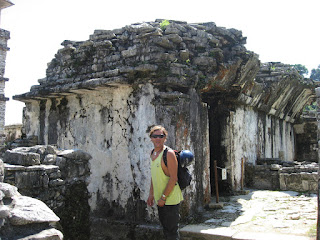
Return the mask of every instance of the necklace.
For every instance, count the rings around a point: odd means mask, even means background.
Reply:
[[[158,151],[154,151],[153,154],[154,156],[158,154],[156,153],[160,153],[163,149],[162,149]]]

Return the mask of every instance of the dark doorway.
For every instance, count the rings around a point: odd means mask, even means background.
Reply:
[[[210,154],[210,177],[211,191],[212,195],[216,194],[215,174],[214,167],[214,161],[217,160],[218,185],[219,195],[227,195],[231,193],[230,185],[228,179],[223,181],[221,177],[222,169],[228,166],[225,166],[227,160],[226,151],[224,146],[222,144],[222,133],[226,130],[225,128],[227,125],[227,119],[229,115],[229,110],[227,106],[223,104],[220,100],[212,100],[209,104],[208,112],[209,120],[209,132]]]

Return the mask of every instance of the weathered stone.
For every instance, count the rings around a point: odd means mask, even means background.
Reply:
[[[61,179],[55,179],[50,181],[49,182],[49,186],[54,187],[64,185],[64,181]]]
[[[4,162],[15,165],[21,165],[26,166],[39,165],[40,163],[40,156],[38,153],[26,152],[17,152],[13,150],[7,150],[5,153],[4,158]]]
[[[1,198],[6,194],[6,198],[5,201],[0,201],[0,234],[2,239],[51,239],[63,239],[63,236],[61,232],[48,226],[60,220],[42,201],[28,197],[21,196],[16,187],[10,185],[5,183],[0,183],[0,192],[3,196]]]
[[[43,164],[46,164],[51,165],[56,163],[56,155],[51,154],[47,154],[49,155],[46,155],[43,161]]]
[[[46,229],[41,231],[41,232],[31,235],[27,237],[19,238],[21,240],[56,240],[63,240],[63,235],[59,230],[52,228],[50,229]]]
[[[217,66],[216,61],[216,60],[210,57],[197,57],[193,59],[194,63],[194,64],[202,66],[208,66],[212,67],[211,66],[215,67]]]
[[[159,68],[158,67],[157,65],[146,64],[143,64],[141,65],[140,65],[134,68],[136,71],[147,72],[151,71],[155,71]]]
[[[66,162],[66,158],[64,157],[59,157],[59,155],[56,159],[56,165],[60,167],[59,168],[63,169],[65,166]]]
[[[72,149],[74,150],[66,150],[62,151],[57,154],[58,156],[63,157],[68,159],[77,160],[87,161],[91,159],[92,157],[91,155],[81,150],[77,149]]]
[[[1,158],[0,161],[0,182],[3,182],[4,176],[4,164]]]
[[[1,190],[0,192],[0,201],[2,201],[5,196],[5,195]]]
[[[297,149],[297,161],[308,161],[317,162],[318,160],[318,151],[319,149],[317,141],[317,125],[316,116],[309,115],[305,113],[294,126],[295,131],[296,135]]]
[[[20,189],[28,188],[31,186],[33,186],[35,188],[41,187],[45,185],[42,180],[43,180],[42,176],[44,171],[40,171],[36,170],[38,171],[19,172],[16,172],[15,177],[16,186]],[[22,193],[24,193],[23,191]]]
[[[20,194],[17,189],[18,188],[9,184],[0,182],[0,192],[1,190],[4,194],[6,199],[7,198],[12,198],[14,196],[19,196]]]
[[[136,55],[137,53],[137,49],[135,45],[134,47],[130,47],[130,48],[121,52],[122,57],[126,58],[128,57],[132,57]]]
[[[55,215],[53,211],[48,208],[44,203],[36,199],[24,196],[17,196],[13,198],[13,205],[14,207],[11,212],[11,216],[9,218],[10,223],[14,225],[24,225],[33,223],[52,222],[58,222],[60,219]]]
[[[5,164],[6,178],[6,182],[10,182],[19,187],[20,192],[29,196],[35,196],[47,204],[50,208],[54,210],[61,219],[63,223],[68,222],[68,227],[63,225],[64,229],[72,228],[64,232],[69,239],[79,239],[78,234],[83,235],[82,237],[87,238],[89,229],[84,226],[88,226],[89,215],[87,186],[85,182],[90,173],[87,163],[91,157],[82,151],[76,150],[57,151],[55,147],[47,146],[37,146],[34,148],[20,148],[15,151],[18,152],[27,153],[31,151],[38,151],[35,149],[40,149],[45,150],[42,157],[44,162],[52,162],[46,160],[55,159],[54,165],[47,165],[25,166]],[[69,158],[55,156],[54,152],[61,153]],[[29,232],[28,236],[38,231],[37,228]],[[22,232],[26,232],[25,229],[21,229]],[[88,229],[83,231],[80,229]],[[78,207],[80,203],[81,208]],[[72,216],[78,216],[75,218]],[[5,195],[0,191],[1,194]]]
[[[281,169],[281,166],[278,164],[271,164],[270,169],[270,170],[277,171]]]
[[[169,40],[175,43],[180,43],[184,40],[177,34],[171,34],[167,35],[168,40]]]
[[[181,50],[180,53],[180,57],[182,61],[186,61],[189,60],[190,54],[188,50]]]
[[[153,40],[155,44],[160,46],[164,48],[171,49],[175,48],[174,47],[173,43],[170,41],[169,40],[167,37],[160,37],[158,38],[157,38]]]
[[[46,148],[46,149],[45,153],[48,154],[56,154],[58,150],[57,147],[51,145],[47,145]]]
[[[49,174],[49,177],[52,179],[60,178],[61,176],[61,171],[59,170],[55,172]]]

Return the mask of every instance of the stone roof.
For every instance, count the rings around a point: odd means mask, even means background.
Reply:
[[[153,22],[137,23],[113,30],[95,30],[88,40],[79,42],[66,40],[62,43],[63,48],[58,51],[54,58],[48,65],[45,78],[38,81],[40,85],[32,86],[29,93],[14,96],[14,99],[25,101],[63,95],[78,93],[79,89],[88,90],[93,90],[97,88],[115,86],[120,84],[137,85],[149,82],[166,91],[186,92],[190,88],[196,88],[201,95],[204,101],[208,102],[221,97],[225,100],[253,106],[270,114],[276,114],[280,117],[293,114],[292,110],[296,107],[294,116],[296,117],[313,93],[301,80],[301,76],[288,65],[280,64],[268,66],[275,63],[261,64],[261,70],[258,55],[245,49],[246,37],[242,37],[242,32],[235,29],[228,29],[216,26],[214,22],[200,23],[191,23],[170,20],[168,25],[164,25],[164,20],[159,19]],[[286,93],[296,91],[291,96],[301,101],[299,106],[287,106],[288,101],[283,103],[288,112],[283,113],[283,109],[274,109],[275,102],[279,100],[279,92],[275,91],[287,86],[291,88]],[[296,105],[293,100],[289,102]]]
[[[0,0],[0,10],[4,8],[10,7],[10,6],[14,5],[11,1],[7,0]]]
[[[96,30],[89,40],[80,42],[66,40],[61,44],[65,47],[60,49],[49,64],[47,69],[46,78],[39,80],[40,85],[33,86],[30,92],[19,98],[35,97],[52,93],[66,92],[76,88],[86,88],[91,89],[101,85],[124,84],[137,84],[150,81],[156,84],[164,83],[184,87],[195,87],[202,88],[211,79],[218,78],[220,69],[233,65],[237,66],[251,57],[257,58],[255,54],[247,51],[244,46],[246,39],[239,30],[218,27],[213,23],[207,23],[189,24],[185,22],[171,21],[165,29],[160,27],[162,20],[157,20],[153,22],[148,22],[129,25],[120,29],[110,30]]]

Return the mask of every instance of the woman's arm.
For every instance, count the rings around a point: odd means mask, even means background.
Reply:
[[[178,167],[178,163],[174,152],[172,149],[168,149],[167,156],[167,168],[163,162],[162,163],[162,167],[166,175],[169,176],[169,180],[165,189],[163,193],[164,196],[161,197],[158,202],[158,206],[162,206],[165,205],[165,201],[167,197],[168,197],[175,186],[178,179],[177,175]]]
[[[154,198],[153,189],[152,178],[151,180],[150,188],[149,192],[149,196],[147,202],[147,203],[149,206],[153,206],[154,202]]]

